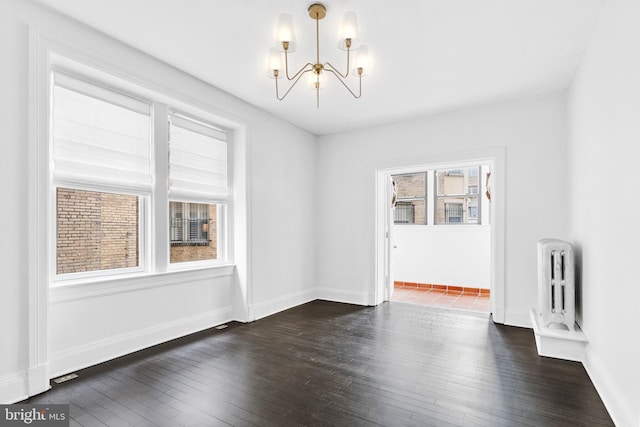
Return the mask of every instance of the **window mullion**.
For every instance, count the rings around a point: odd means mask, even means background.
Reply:
[[[153,161],[155,177],[152,194],[151,229],[149,245],[152,267],[155,272],[163,272],[167,271],[169,263],[169,213],[168,190],[169,136],[169,126],[168,121],[169,109],[167,105],[160,103],[155,103],[153,109]]]
[[[430,169],[427,173],[427,182],[425,196],[425,209],[427,216],[427,225],[435,225],[436,196],[435,177],[435,171]]]

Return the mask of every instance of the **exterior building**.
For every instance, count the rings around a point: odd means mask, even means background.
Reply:
[[[472,167],[474,168],[437,171],[436,210],[435,224],[442,224],[461,223],[464,224],[477,224],[479,221],[479,205],[478,201],[479,185],[479,167]]]

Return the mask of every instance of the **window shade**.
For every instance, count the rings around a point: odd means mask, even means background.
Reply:
[[[227,200],[228,194],[227,169],[227,134],[223,130],[196,120],[175,114],[170,114],[169,172],[169,198],[209,202],[223,202]]]
[[[147,190],[151,189],[152,179],[151,169],[150,114],[150,105],[138,99],[56,72],[54,76],[52,127],[52,146],[53,174],[56,179],[69,180]]]

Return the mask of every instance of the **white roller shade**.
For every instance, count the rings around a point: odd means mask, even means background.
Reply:
[[[228,194],[227,169],[227,136],[226,132],[213,126],[180,115],[172,114],[170,118],[169,169],[169,198],[208,202],[223,202],[227,200]]]
[[[150,105],[138,99],[56,72],[54,74],[52,128],[53,174],[56,179],[79,181],[87,183],[113,185],[136,189],[150,190],[152,182],[150,130],[151,132]]]

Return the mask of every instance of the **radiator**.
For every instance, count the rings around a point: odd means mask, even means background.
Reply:
[[[538,241],[538,313],[542,320],[544,327],[557,328],[563,328],[562,324],[571,331],[574,331],[575,317],[575,301],[574,260],[573,247],[571,243],[556,239],[543,239]]]

